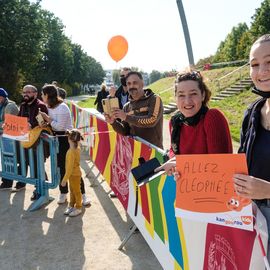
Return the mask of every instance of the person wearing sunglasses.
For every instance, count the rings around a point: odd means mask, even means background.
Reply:
[[[124,106],[129,100],[129,95],[127,86],[126,81],[126,77],[131,70],[130,68],[126,67],[125,67],[121,69],[120,74],[120,82],[121,84],[117,90],[115,94],[115,97],[117,97],[119,101],[119,106],[121,110]]]

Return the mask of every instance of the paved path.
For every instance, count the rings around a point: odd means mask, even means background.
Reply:
[[[127,243],[123,250],[119,252],[118,247],[129,230],[132,223],[118,199],[111,199],[108,195],[109,189],[107,183],[100,178],[95,187],[89,187],[94,180],[95,170],[91,171],[91,163],[83,153],[81,164],[85,181],[87,195],[92,199],[92,206],[83,210],[83,214],[73,219],[62,215],[67,205],[58,206],[56,199],[43,208],[33,212],[27,212],[30,203],[30,199],[33,190],[33,186],[27,185],[26,190],[14,194],[7,191],[0,191],[0,270],[7,270],[79,270],[83,269],[88,270],[143,270],[158,270],[162,269],[159,263],[140,233],[134,234]],[[50,190],[50,195],[57,199],[58,189]]]

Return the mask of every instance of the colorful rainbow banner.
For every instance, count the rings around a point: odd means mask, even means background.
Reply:
[[[135,217],[136,183],[130,171],[139,164],[138,158],[142,157],[146,160],[156,157],[162,163],[164,153],[156,148],[137,139],[122,136],[114,132],[111,126],[104,121],[104,117],[94,109],[82,109],[67,101],[72,113],[74,126],[82,130],[85,135],[89,150],[90,157],[111,188],[115,193],[156,256],[163,268],[167,270],[198,270],[202,269],[213,270],[230,269],[234,270],[265,269],[262,250],[255,232],[248,231],[183,219],[175,216],[176,182],[172,176],[161,175],[139,188],[139,201],[138,212]],[[256,218],[260,228],[260,235],[266,248],[268,239],[266,222],[259,210]]]

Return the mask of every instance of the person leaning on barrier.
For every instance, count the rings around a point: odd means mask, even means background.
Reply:
[[[30,129],[34,129],[34,128],[39,126],[39,124],[36,118],[40,111],[45,113],[48,112],[46,105],[40,100],[38,98],[38,91],[36,87],[32,85],[25,85],[23,88],[22,93],[23,101],[20,105],[18,116],[25,117],[27,117]],[[26,183],[21,182],[17,182],[15,188],[12,189],[12,192],[17,192],[21,190],[25,189],[25,187]],[[25,150],[25,156],[26,170],[29,163],[29,159],[28,152],[29,151]],[[34,158],[34,171],[35,177],[37,177],[37,158]],[[34,192],[30,200],[34,200],[38,198],[36,198],[36,193]],[[39,153],[36,152],[36,148],[35,146],[33,147],[34,153],[34,157]],[[21,167],[19,163],[19,169],[18,167],[19,175],[21,172]]]
[[[123,110],[119,108],[114,108],[112,115],[105,114],[105,120],[110,123],[115,131],[125,136],[128,135],[137,136],[162,149],[163,149],[163,104],[161,98],[153,93],[151,89],[143,89],[144,85],[143,78],[140,72],[132,71],[125,77],[130,98],[129,102],[125,104]]]
[[[164,170],[170,175],[176,173],[176,162],[175,155],[184,154],[203,154],[226,153],[232,153],[232,143],[228,123],[223,114],[218,109],[211,109],[207,106],[210,99],[211,93],[204,81],[199,71],[189,71],[177,74],[175,85],[175,97],[178,110],[172,117],[170,121],[171,145],[169,156],[171,159],[155,170],[157,171]]]
[[[268,230],[268,235],[270,235],[270,157],[270,34],[265,34],[256,40],[251,47],[250,54],[250,76],[255,86],[252,91],[254,93],[261,97],[250,105],[245,113],[242,124],[239,153],[245,153],[248,167],[248,175],[241,174],[239,173],[234,175],[234,181],[235,189],[238,195],[249,198],[254,200],[257,205],[266,219]],[[268,248],[267,257],[270,261],[270,237],[268,237]]]
[[[5,89],[1,88],[0,89],[0,136],[2,136],[3,132],[3,126],[5,118],[5,114],[17,115],[19,110],[18,109],[17,105],[12,101],[8,99],[8,94]],[[12,187],[12,181],[2,178],[2,182],[0,186],[0,190],[10,190]],[[8,143],[9,139],[5,138],[2,138],[4,144]]]

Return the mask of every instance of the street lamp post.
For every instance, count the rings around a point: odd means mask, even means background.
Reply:
[[[183,5],[182,2],[182,0],[176,0],[180,17],[182,24],[185,40],[188,56],[189,61],[189,65],[192,66],[194,65],[194,60],[192,48],[189,32],[186,18]]]

